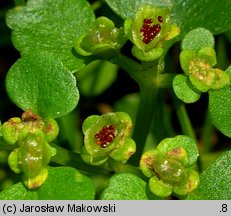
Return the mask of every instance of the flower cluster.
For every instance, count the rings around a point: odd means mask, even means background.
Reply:
[[[186,195],[195,189],[196,189],[199,183],[199,176],[198,172],[194,169],[194,165],[197,159],[198,155],[198,151],[194,140],[186,136],[180,135],[173,138],[167,138],[161,141],[157,148],[157,149],[148,151],[143,154],[140,161],[140,167],[144,175],[149,178],[149,186],[151,191],[156,195],[162,197],[166,197],[174,193],[178,195],[182,196]]]
[[[55,120],[51,118],[47,118],[42,121],[42,118],[35,114],[31,110],[27,110],[29,111],[24,112],[21,119],[17,117],[10,119],[2,125],[2,135],[5,141],[10,145],[13,145],[17,147],[10,153],[8,160],[9,165],[14,172],[18,173],[23,172],[23,181],[26,186],[30,189],[35,189],[41,186],[44,182],[48,176],[48,172],[47,167],[50,161],[50,158],[56,154],[55,149],[50,146],[49,142],[53,141],[57,136],[59,131],[59,128]]]
[[[214,68],[217,62],[216,55],[214,48],[214,38],[211,32],[206,29],[202,28],[196,28],[187,33],[182,41],[181,48],[182,46],[182,50],[180,54],[180,63],[183,70],[185,74],[180,74],[176,75],[173,81],[173,87],[174,91],[178,98],[187,103],[192,103],[196,101],[200,98],[201,92],[204,93],[204,92],[218,90],[230,85],[230,79],[228,73],[218,68]]]

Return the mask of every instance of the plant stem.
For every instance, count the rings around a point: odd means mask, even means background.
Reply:
[[[196,135],[191,124],[191,122],[188,116],[184,103],[179,100],[173,93],[172,96],[176,110],[177,114],[182,130],[183,133],[188,136],[192,138],[196,141],[197,139]],[[197,161],[197,163],[199,171],[202,171],[202,167],[201,158],[199,157]]]
[[[14,0],[15,6],[24,6],[26,4],[25,0]]]
[[[211,152],[212,147],[211,145],[212,139],[212,135],[214,131],[214,128],[212,124],[211,123],[208,112],[207,111],[203,127],[202,138],[203,144],[203,148],[204,146],[203,151],[204,153],[208,153]]]
[[[142,154],[146,139],[153,119],[156,103],[157,105],[156,100],[158,89],[155,87],[147,85],[142,85],[140,91],[140,102],[137,113],[135,125],[133,133],[133,137],[137,145],[137,148],[136,153],[131,159],[132,164],[137,165],[139,165],[139,161]]]
[[[56,149],[56,155],[51,158],[51,161],[58,164],[63,165],[71,166],[76,168],[89,174],[89,173],[100,174],[108,176],[111,176],[112,173],[116,173],[129,172],[134,174],[145,180],[146,178],[141,172],[138,167],[133,166],[129,164],[124,164],[120,162],[114,162],[112,166],[111,161],[112,160],[114,159],[109,159],[105,164],[98,166],[92,166],[85,163],[81,158],[79,154],[69,151],[59,146],[55,145],[53,145]]]
[[[126,56],[120,53],[118,53],[118,54],[114,56],[110,59],[109,60],[111,63],[116,64],[125,71],[138,83],[142,79],[141,76],[142,71],[143,73],[143,69],[142,65],[133,60]]]
[[[176,96],[172,94],[172,96],[176,111],[181,127],[182,131],[184,134],[189,136],[195,140],[196,140],[196,136],[187,113],[184,103],[179,100]]]
[[[79,154],[69,151],[59,146],[55,145],[54,146],[56,149],[56,155],[51,158],[51,161],[62,165],[65,165],[74,167],[78,169],[89,173],[89,172],[107,175],[110,175],[111,170],[104,168],[106,167],[99,166],[97,167],[86,164],[81,158]]]

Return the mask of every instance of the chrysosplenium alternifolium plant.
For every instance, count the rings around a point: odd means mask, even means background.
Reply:
[[[9,167],[17,174],[22,173],[20,180],[24,184],[18,183],[0,193],[0,198],[9,199],[27,198],[32,199],[162,199],[168,198],[189,199],[230,199],[230,151],[221,154],[216,161],[210,159],[210,166],[204,169],[204,153],[212,156],[211,145],[205,137],[212,137],[215,130],[211,130],[211,123],[227,137],[231,137],[231,101],[230,83],[231,67],[225,66],[226,70],[218,67],[219,58],[213,35],[230,30],[230,2],[221,0],[224,6],[223,16],[217,17],[216,2],[193,2],[165,1],[158,3],[154,0],[144,4],[141,0],[135,2],[128,0],[121,1],[107,0],[102,4],[113,11],[111,16],[98,8],[101,4],[90,4],[85,0],[53,0],[43,1],[30,0],[8,11],[6,22],[12,31],[12,39],[21,56],[10,69],[6,77],[6,89],[10,98],[23,112],[21,118],[14,117],[0,124],[0,150],[7,150],[7,159]],[[84,119],[82,107],[75,109],[79,101],[87,95],[90,99],[103,93],[113,83],[118,68],[127,73],[139,85],[139,95],[129,95],[115,102],[108,112],[93,113]],[[203,127],[195,130],[201,135],[196,136],[185,107],[184,103],[191,104],[200,100],[202,93],[209,98],[207,117]],[[172,122],[173,107],[174,107],[182,130],[177,132]],[[179,65],[172,66],[171,59],[179,59]],[[180,44],[180,49],[172,55],[177,43]],[[17,188],[18,195],[11,196]],[[203,11],[203,14],[197,15],[197,11]],[[169,103],[164,99],[172,97]],[[174,70],[180,67],[179,72]],[[200,142],[200,154],[198,148]]]

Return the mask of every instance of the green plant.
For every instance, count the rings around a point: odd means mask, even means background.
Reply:
[[[5,82],[8,96],[23,112],[21,117],[12,117],[6,121],[3,114],[0,126],[0,153],[1,163],[4,167],[0,174],[2,181],[0,199],[167,199],[171,198],[186,199],[231,199],[231,194],[231,151],[223,143],[230,143],[231,131],[231,96],[230,87],[231,71],[229,55],[224,48],[226,44],[230,46],[231,33],[230,2],[222,0],[218,1],[178,1],[141,0],[105,1],[97,0],[89,2],[85,0],[50,0],[44,1],[30,0],[26,1],[15,0],[15,7],[6,12],[6,23],[11,30],[13,45],[20,53],[20,57],[7,72]],[[103,93],[115,82],[118,69],[120,74],[129,74],[129,81],[138,88],[139,94],[130,94],[121,87],[108,96],[113,97],[120,91],[124,97],[116,100],[109,108],[88,112],[80,106],[82,97],[89,106],[91,101],[97,101],[98,95],[107,100]],[[198,109],[205,115],[204,122],[197,126],[192,126],[191,121],[199,116]],[[212,136],[218,136],[219,151],[215,151],[212,145]],[[208,98],[208,107],[201,107],[199,102]],[[11,176],[4,176],[9,166],[13,172]],[[196,104],[200,106],[188,114],[188,110]],[[173,121],[174,115],[178,120],[180,128]],[[1,112],[7,109],[1,106]]]

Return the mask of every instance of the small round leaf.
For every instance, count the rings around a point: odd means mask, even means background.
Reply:
[[[185,49],[189,49],[193,50],[198,51],[203,48],[210,47],[214,47],[214,42],[215,44],[214,38],[212,34],[209,30],[202,28],[197,28],[192,30],[188,33],[186,35],[182,41],[182,42],[181,46],[183,50]]]
[[[63,66],[62,62],[57,59],[47,52],[34,50],[34,51],[25,55],[13,65],[7,75],[6,82],[6,86],[8,94],[14,103],[24,110],[30,109],[44,118],[45,117],[51,117],[56,118],[67,114],[75,108],[79,99],[79,93],[76,84],[76,78],[71,74],[67,68]]]
[[[71,72],[75,72],[84,65],[84,60],[73,55],[72,49],[74,40],[86,32],[90,25],[94,22],[95,18],[93,11],[88,2],[84,0],[49,0],[43,1],[31,0],[27,2],[25,6],[18,6],[10,10],[7,15],[7,24],[12,30],[12,39],[16,48],[22,53],[29,53],[35,49],[47,50],[57,59],[61,61],[65,67],[67,67]]]
[[[147,200],[148,198],[146,194],[146,185],[147,183],[138,177],[132,174],[128,173],[121,173],[113,176],[110,180],[109,186],[104,190],[101,196],[101,199],[106,200]]]
[[[48,172],[49,172],[48,177],[44,184],[36,190],[30,190],[25,187],[21,182],[13,185],[9,188],[0,193],[0,200],[93,200],[95,196],[95,193],[93,185],[91,181],[88,177],[83,175],[73,168],[69,167],[49,167]]]
[[[216,128],[224,134],[229,137],[231,137],[231,86],[227,86],[219,90],[213,91],[209,91],[209,112],[211,119],[212,122]],[[231,67],[229,67],[226,71],[230,76],[231,74]]]
[[[199,100],[201,93],[196,90],[191,84],[189,81],[188,77],[184,75],[180,74],[176,76],[175,75],[173,82],[173,89],[177,97],[183,101],[183,102],[188,103],[193,103]]]
[[[230,200],[231,198],[231,189],[230,191],[231,185],[231,167],[230,163],[231,159],[231,151],[228,151],[223,153],[200,175],[200,182],[199,187],[188,196],[189,201],[190,200]]]

